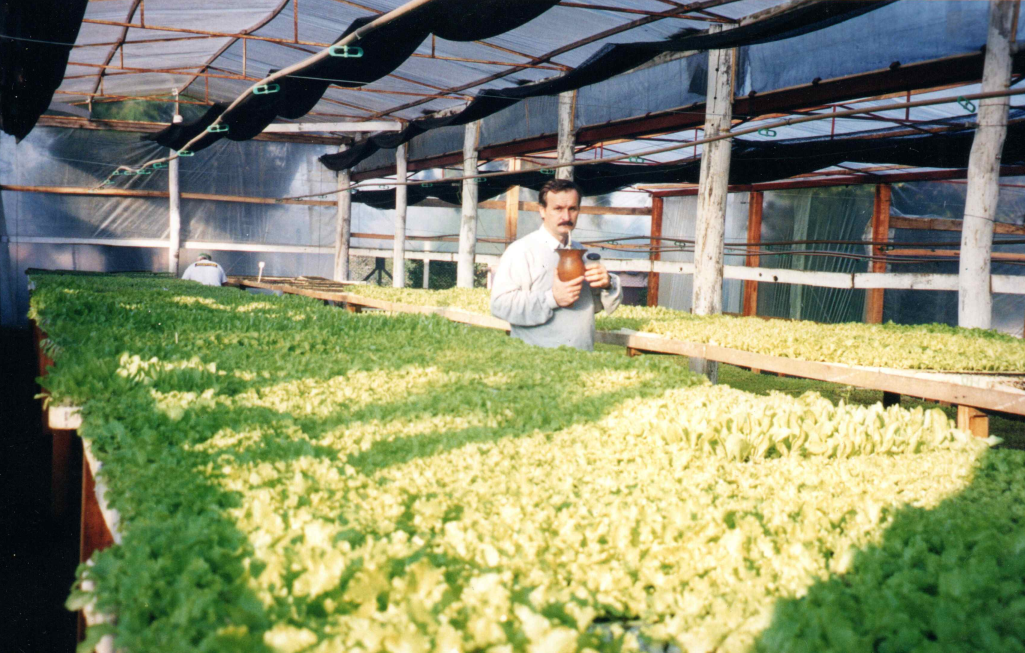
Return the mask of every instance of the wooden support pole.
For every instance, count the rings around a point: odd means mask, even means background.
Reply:
[[[573,163],[575,156],[575,119],[576,91],[568,91],[559,94],[558,103],[558,136],[557,155],[559,164]],[[574,174],[572,167],[556,168],[556,179],[562,179],[573,180]]]
[[[698,315],[709,315],[721,313],[725,221],[732,138],[705,143],[701,160],[697,212],[692,311]],[[704,134],[706,138],[715,137],[730,129],[732,114],[734,59],[733,50],[711,50],[709,56]],[[722,25],[710,26],[711,33],[722,31]]]
[[[462,203],[457,266],[457,288],[473,288],[475,265],[475,253],[477,241],[477,212],[478,188],[474,179],[463,179],[462,184]],[[478,174],[478,152],[481,122],[477,121],[465,125],[464,131],[463,158],[463,176],[469,176]]]
[[[722,313],[722,295],[725,221],[731,156],[732,137],[704,144],[701,159],[696,222],[692,312],[697,315],[712,315]],[[708,56],[708,73],[704,130],[705,137],[716,137],[731,128],[734,82],[734,50],[710,50]],[[705,374],[713,384],[717,382],[717,363],[701,359],[692,359],[692,369]],[[722,31],[723,25],[713,25],[708,30],[713,33]]]
[[[337,196],[335,254],[333,276],[334,281],[347,281],[349,277],[349,262],[351,238],[351,192],[347,189],[351,184],[351,175],[350,170],[346,169],[337,173],[337,187],[340,191]]]
[[[516,240],[518,227],[520,188],[519,186],[513,186],[508,189],[506,196],[505,217],[505,237],[507,244],[511,243]],[[507,171],[518,171],[521,167],[521,160],[513,156],[507,163]]]
[[[407,205],[407,185],[398,185],[395,190],[395,237],[393,243],[393,268],[392,275],[393,287],[400,288],[405,287],[405,240]],[[407,144],[403,143],[396,150],[396,180],[400,182],[407,182],[407,169],[408,163]]]
[[[872,234],[872,241],[876,243],[889,242],[889,224],[891,205],[891,187],[887,184],[880,184],[875,187],[874,207],[871,220]],[[883,323],[884,289],[879,288],[866,290],[865,322],[871,324],[879,324]],[[885,260],[875,259],[870,262],[870,271],[874,273],[886,272],[887,264]],[[872,245],[871,250],[873,257],[882,257],[887,253],[882,246]]]
[[[977,437],[984,438],[989,437],[989,423],[987,414],[973,407],[963,405],[959,405],[957,411],[957,428],[968,432]]]
[[[991,259],[994,225],[999,195],[1000,159],[1006,135],[1009,97],[979,100],[978,124],[969,158],[967,192],[962,234],[959,273],[959,327],[990,329],[992,322]],[[981,89],[983,93],[1007,90],[1010,84],[1012,28],[1019,3],[991,0],[989,24]]]
[[[661,259],[661,254],[658,250],[661,244],[664,202],[662,197],[652,197],[652,204],[650,234],[650,240],[652,251],[649,258],[653,263]],[[648,274],[647,306],[651,307],[658,306],[659,300],[659,290],[660,278],[659,273],[654,271],[654,264]]]
[[[746,267],[760,267],[760,257],[757,251],[761,242],[761,231],[764,195],[761,191],[752,191],[749,195],[749,210],[747,230],[747,237],[748,247],[757,250],[746,255],[745,263]],[[743,285],[743,304],[742,315],[747,316],[757,316],[758,291],[758,280],[744,280]]]

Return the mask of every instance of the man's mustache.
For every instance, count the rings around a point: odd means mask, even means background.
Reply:
[[[558,226],[572,226],[575,224],[571,221],[563,221],[558,223]]]

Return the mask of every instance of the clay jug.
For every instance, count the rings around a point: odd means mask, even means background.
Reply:
[[[561,281],[570,281],[584,275],[585,268],[583,259],[584,249],[558,249],[559,259],[556,271]]]

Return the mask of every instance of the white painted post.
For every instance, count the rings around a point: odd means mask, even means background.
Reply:
[[[335,281],[347,281],[349,277],[349,258],[351,235],[351,191],[347,189],[351,184],[351,175],[350,170],[346,169],[337,173],[337,187],[339,191],[337,194],[336,231],[334,269],[333,277]]]
[[[559,94],[558,101],[558,128],[557,163],[562,164],[573,163],[575,156],[575,117],[576,91],[568,91]],[[571,167],[556,168],[556,179],[574,180],[574,169]]]
[[[473,179],[462,180],[462,205],[459,238],[457,270],[457,288],[473,288],[475,263],[475,253],[477,236],[478,186]],[[464,132],[463,161],[463,176],[477,175],[478,170],[478,149],[481,124],[479,120],[466,125]]]
[[[999,195],[999,180],[1001,155],[1006,135],[1009,97],[1000,97],[978,101],[978,124],[969,159],[966,202],[961,241],[959,273],[959,326],[971,328],[990,328],[992,323],[991,262],[994,225]],[[1010,85],[1012,27],[1017,2],[990,0],[990,17],[981,90],[985,93],[1006,90]]]
[[[432,250],[431,242],[427,241],[424,248],[428,255],[423,261],[423,276],[422,285],[423,289],[429,289],[430,261],[429,254]]]
[[[170,150],[171,159],[168,164],[169,219],[168,270],[175,277],[179,276],[181,240],[180,191],[179,166],[179,159],[175,150]],[[177,113],[173,118],[173,123],[179,123],[183,122],[183,117]]]
[[[400,288],[405,287],[405,239],[407,204],[407,185],[398,185],[395,192],[395,232],[393,252],[393,268],[392,273],[393,287]],[[408,177],[407,170],[408,163],[407,150],[407,144],[400,144],[396,151],[396,181],[401,182],[406,182]]]
[[[692,311],[697,315],[721,314],[722,310],[722,298],[724,237],[732,138],[704,144],[700,170],[696,223]],[[706,138],[715,137],[730,129],[732,116],[734,65],[734,52],[728,49],[708,51],[708,74],[704,134]],[[717,380],[717,364],[703,359],[694,359],[694,369],[707,375],[714,384]],[[709,31],[718,32],[725,28],[721,25],[712,25]]]

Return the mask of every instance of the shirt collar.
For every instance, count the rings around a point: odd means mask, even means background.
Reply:
[[[543,242],[554,251],[562,247],[562,242],[548,232],[542,224],[538,231]]]

